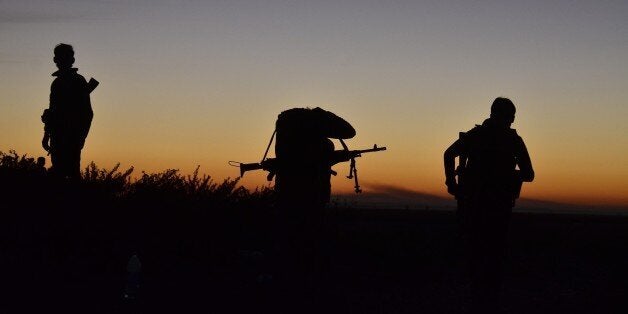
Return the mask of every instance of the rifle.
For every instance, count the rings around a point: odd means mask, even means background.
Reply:
[[[99,84],[99,82],[93,78],[90,78],[90,79],[87,84],[87,89],[89,94],[91,94],[92,90],[93,92]]]
[[[354,186],[356,193],[362,192],[358,183],[358,178],[355,158],[360,157],[365,153],[384,151],[388,148],[384,147],[379,147],[375,144],[373,148],[360,150],[348,150],[342,139],[341,142],[345,149],[341,150],[335,150],[332,155],[330,167],[337,163],[349,161],[351,162],[350,167],[349,174],[347,178],[355,180],[355,186]],[[264,158],[260,163],[243,163],[235,161],[229,161],[229,165],[240,168],[240,177],[243,177],[247,171],[259,170],[261,169],[269,172],[267,180],[271,182],[277,170],[281,163],[275,158]],[[332,175],[338,174],[332,170]]]

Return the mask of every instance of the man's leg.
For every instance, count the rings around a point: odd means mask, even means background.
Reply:
[[[486,239],[487,247],[486,255],[487,257],[485,266],[486,272],[486,276],[487,292],[491,299],[492,307],[496,312],[500,310],[501,306],[501,300],[503,284],[504,266],[508,249],[508,232],[510,221],[510,213],[511,209],[509,206],[500,204],[492,209],[494,214],[489,221],[490,228],[487,225],[487,230],[491,230]]]
[[[80,161],[81,149],[78,147],[73,147],[72,149],[68,151],[68,170],[67,175],[71,178],[76,180],[81,179],[80,166]]]
[[[68,148],[64,147],[57,146],[51,154],[52,167],[52,171],[53,175],[59,178],[66,178],[69,174],[69,159]]]

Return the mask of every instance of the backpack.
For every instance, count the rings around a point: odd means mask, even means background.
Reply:
[[[462,141],[465,153],[460,158],[460,162],[457,170],[462,195],[467,198],[484,198],[488,197],[496,199],[511,200],[518,198],[521,187],[521,183],[516,174],[516,169],[517,142],[519,137],[514,129],[508,129],[504,130],[492,128],[487,126],[479,125],[467,132],[460,132],[460,140]]]
[[[282,112],[277,118],[275,132],[276,137],[275,148],[275,155],[278,162],[275,187],[279,194],[290,202],[304,202],[308,204],[320,205],[329,202],[331,190],[330,182],[331,170],[331,156],[334,151],[334,145],[330,138],[350,138],[355,135],[355,131],[351,125],[343,119],[328,111],[318,108],[313,109],[305,108],[294,108]]]

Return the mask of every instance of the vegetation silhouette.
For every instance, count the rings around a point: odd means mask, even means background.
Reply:
[[[0,307],[25,306],[24,310],[34,310],[46,303],[46,308],[74,312],[85,312],[85,306],[90,306],[89,312],[109,313],[118,307],[126,308],[121,299],[126,278],[125,266],[131,256],[136,253],[142,261],[142,298],[136,301],[150,300],[144,310],[160,310],[161,300],[181,300],[177,293],[189,293],[191,289],[173,289],[172,285],[182,282],[197,282],[191,278],[172,278],[172,271],[187,264],[199,272],[197,280],[213,281],[208,290],[218,291],[222,282],[227,284],[236,264],[237,249],[248,245],[263,246],[267,231],[259,225],[271,222],[269,213],[275,195],[271,188],[263,187],[252,191],[238,185],[238,178],[214,182],[210,176],[199,174],[199,167],[190,175],[183,175],[173,169],[157,173],[142,173],[137,179],[131,179],[133,167],[121,172],[118,164],[112,169],[102,169],[91,163],[81,173],[82,180],[61,178],[44,171],[35,159],[11,151],[7,153],[0,152],[0,180],[2,184],[3,200],[0,207],[3,219],[0,225],[3,257],[1,266],[6,279],[3,291],[12,304],[0,303]],[[67,288],[79,285],[85,289],[73,289],[68,296]],[[45,303],[29,303],[32,297]]]
[[[11,152],[0,154],[0,237],[1,313],[51,312],[134,313],[210,312],[215,313],[284,313],[294,287],[276,284],[272,255],[277,217],[272,206],[276,197],[272,189],[264,187],[253,191],[240,188],[232,179],[215,182],[201,175],[183,175],[175,171],[143,174],[134,179],[124,170],[103,169],[94,165],[83,171],[83,181],[61,180],[47,175],[34,158]],[[429,210],[337,208],[326,208],[327,240],[322,247],[331,259],[328,282],[320,287],[330,295],[323,299],[307,294],[297,295],[303,313],[323,308],[330,313],[463,313],[470,307],[465,301],[466,283],[459,280],[462,269],[456,247],[456,217],[452,211]],[[504,272],[506,286],[504,300],[508,313],[569,313],[614,312],[625,308],[628,256],[624,247],[628,240],[628,217],[614,216],[514,212],[509,237],[509,255]],[[128,271],[133,254],[141,260],[139,297],[133,301],[123,297],[135,277]]]

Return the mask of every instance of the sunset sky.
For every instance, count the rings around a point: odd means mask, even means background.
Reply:
[[[497,96],[511,97],[518,109],[514,127],[526,142],[537,175],[534,183],[524,185],[523,197],[569,203],[628,206],[628,1],[337,1],[0,1],[0,150],[43,157],[41,112],[47,107],[54,66],[52,59],[54,46],[61,42],[73,45],[79,73],[102,82],[91,97],[95,118],[81,159],[109,169],[119,161],[124,169],[134,165],[137,174],[175,168],[189,174],[196,166],[218,180],[239,175],[238,170],[228,166],[227,161],[259,162],[281,111],[294,107],[321,107],[347,119],[357,129],[357,136],[347,142],[353,150],[377,145],[389,147],[387,152],[370,154],[357,161],[364,188],[387,185],[445,196],[442,152],[463,132],[488,117],[491,102]],[[331,181],[335,193],[351,191],[353,182],[345,178],[348,164],[336,165],[339,176]],[[248,175],[240,182],[249,187],[266,184],[262,171]]]

